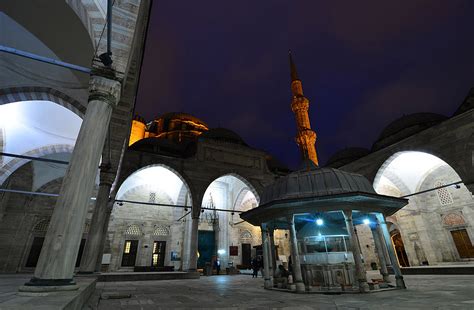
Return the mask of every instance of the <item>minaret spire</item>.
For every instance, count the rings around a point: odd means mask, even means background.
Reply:
[[[292,98],[291,107],[296,119],[297,132],[295,140],[300,149],[303,160],[308,159],[312,161],[318,167],[318,161],[315,144],[316,140],[316,133],[311,128],[308,112],[309,108],[309,101],[303,94],[302,82],[298,77],[295,65],[290,50],[289,55],[291,78],[291,84]]]
[[[290,67],[291,77],[291,81],[299,80],[297,73],[296,67],[293,61],[292,54],[291,55],[291,50],[289,50],[289,59]]]

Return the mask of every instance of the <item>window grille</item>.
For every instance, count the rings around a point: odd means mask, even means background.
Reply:
[[[149,202],[151,203],[155,203],[156,199],[156,193],[152,192],[150,192],[149,197]]]
[[[446,205],[451,204],[453,203],[453,199],[449,191],[446,187],[441,188],[437,189],[437,194],[441,205]],[[442,181],[436,181],[435,186],[436,187],[444,186],[446,184]]]
[[[158,226],[154,231],[153,235],[158,236],[165,236],[169,235],[169,229],[167,227],[163,226]]]
[[[34,227],[33,231],[38,232],[46,232],[49,226],[50,221],[49,219],[45,219],[40,221],[34,226]]]
[[[252,233],[251,235],[250,231],[246,230],[242,232],[240,236],[241,239],[251,239],[252,237]]]
[[[128,235],[141,235],[141,231],[139,226],[135,224],[131,224],[127,229],[125,233]]]

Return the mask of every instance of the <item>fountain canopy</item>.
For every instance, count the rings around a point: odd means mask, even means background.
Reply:
[[[352,173],[333,168],[319,168],[307,159],[298,170],[278,179],[273,183],[265,188],[258,207],[241,214],[241,218],[254,225],[269,224],[276,228],[287,229],[287,216],[303,214],[311,214],[336,211],[353,210],[364,216],[371,213],[382,213],[386,216],[391,215],[407,204],[407,199],[399,198],[377,194],[374,190],[372,185],[367,178],[359,174]]]

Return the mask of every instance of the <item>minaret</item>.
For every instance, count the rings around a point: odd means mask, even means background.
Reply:
[[[301,150],[302,159],[310,159],[318,167],[318,160],[315,146],[316,138],[316,133],[311,128],[308,112],[309,106],[309,100],[303,95],[302,82],[298,77],[295,65],[292,58],[291,51],[289,53],[289,57],[291,73],[291,84],[292,98],[291,107],[296,119],[297,129],[297,133],[295,140]]]

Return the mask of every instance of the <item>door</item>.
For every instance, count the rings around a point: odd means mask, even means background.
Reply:
[[[80,247],[79,250],[78,255],[76,261],[75,267],[79,267],[80,265],[80,264],[82,257],[83,252],[86,240],[87,239],[81,239]]]
[[[197,264],[199,268],[204,268],[206,263],[211,263],[212,259],[212,256],[216,254],[215,247],[215,231],[198,231],[198,251],[199,255]]]
[[[464,228],[460,230],[455,230],[451,231],[452,237],[460,257],[461,258],[474,258],[474,249],[472,245],[471,241],[467,232]]]
[[[163,267],[164,265],[166,242],[164,241],[154,241],[153,247],[152,264],[153,267]]]
[[[137,254],[138,244],[138,240],[126,240],[125,242],[123,254],[122,259],[122,266],[126,267],[135,266],[135,263]]]
[[[39,257],[43,245],[44,239],[44,237],[34,237],[30,250],[25,267],[36,267]]]
[[[247,243],[242,243],[242,265],[250,267],[251,263],[251,244]]]

